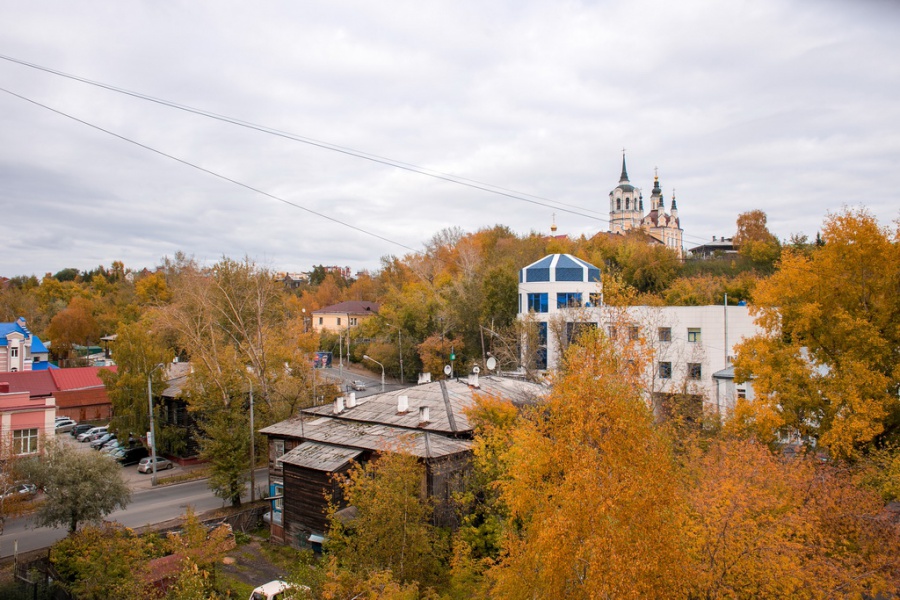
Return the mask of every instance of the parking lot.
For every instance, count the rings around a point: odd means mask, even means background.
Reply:
[[[132,490],[143,489],[148,489],[152,487],[152,474],[139,473],[137,464],[129,466],[121,467],[124,478]],[[68,433],[55,434],[58,441],[79,451],[90,452],[98,452],[98,450],[91,449],[89,443],[80,443]],[[173,463],[174,466],[170,469],[159,471],[157,475],[158,480],[162,478],[182,474],[202,467],[202,465],[191,465],[184,467],[177,463]]]

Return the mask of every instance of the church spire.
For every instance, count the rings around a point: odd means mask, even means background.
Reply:
[[[626,168],[625,154],[625,150],[623,147],[622,173],[621,173],[619,183],[629,182],[629,180]]]

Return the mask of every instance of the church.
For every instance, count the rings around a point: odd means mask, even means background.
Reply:
[[[680,224],[676,202],[673,191],[670,212],[666,212],[664,199],[660,186],[658,174],[654,175],[654,183],[650,200],[650,212],[646,214],[641,189],[632,185],[628,177],[624,153],[619,184],[609,193],[609,229],[611,233],[624,234],[630,230],[641,229],[655,240],[676,252],[680,258],[684,258],[683,243],[683,231]]]

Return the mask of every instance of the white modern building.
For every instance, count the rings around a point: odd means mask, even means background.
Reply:
[[[538,351],[534,353],[536,370],[554,370],[568,345],[582,328],[600,328],[609,338],[640,341],[650,357],[646,372],[646,388],[651,400],[669,395],[684,394],[701,398],[706,407],[723,414],[732,408],[738,391],[722,394],[713,375],[731,366],[735,347],[741,340],[763,332],[753,322],[747,306],[646,306],[608,307],[603,302],[600,269],[571,255],[556,254],[547,256],[521,269],[519,279],[519,318],[533,320],[537,326]]]

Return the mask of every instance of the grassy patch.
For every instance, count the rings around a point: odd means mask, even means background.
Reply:
[[[208,477],[208,469],[204,468],[200,468],[191,471],[165,477],[158,478],[158,486],[169,485],[204,478]]]

